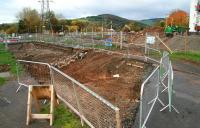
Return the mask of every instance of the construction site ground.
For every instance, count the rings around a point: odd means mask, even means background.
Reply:
[[[31,60],[36,61],[45,62],[50,64],[58,68],[65,73],[74,78],[85,85],[98,94],[115,105],[120,108],[120,112],[122,113],[123,123],[127,125],[131,125],[133,123],[138,105],[140,91],[140,87],[144,78],[152,69],[152,65],[150,64],[128,58],[127,58],[122,55],[100,51],[95,51],[90,49],[86,49],[60,48],[50,45],[47,46],[39,44],[35,45],[31,43],[26,44],[22,44],[10,46],[10,50],[14,53],[17,59]]]
[[[200,80],[199,82],[200,75],[196,74],[200,74],[198,66],[191,64],[184,64],[181,62],[177,61],[173,62],[174,68],[179,71],[175,71],[175,82],[174,80],[175,92],[176,92],[173,103],[175,107],[179,110],[180,114],[175,113],[175,110],[170,113],[167,109],[163,112],[158,111],[163,107],[158,103],[157,103],[155,108],[154,108],[149,121],[148,120],[147,128],[198,128],[200,125],[199,119],[200,117],[199,107],[200,101],[199,96],[200,98],[199,90],[200,92]],[[19,93],[15,93],[18,86],[17,81],[11,80],[1,87],[0,88],[0,98],[1,96],[0,105],[0,126],[3,128],[24,128],[26,127],[25,123],[26,119],[26,109],[27,94],[27,90],[24,86]],[[49,128],[49,123],[45,120],[39,121],[41,120],[36,120],[28,127],[33,128]],[[165,92],[162,96],[162,100],[167,104],[167,97]],[[193,73],[182,72],[184,67],[189,70],[193,70]],[[135,124],[136,124],[135,128],[138,128],[138,119]]]
[[[10,47],[11,51],[13,51],[18,59],[22,59],[29,60],[46,62],[58,68],[67,74],[73,77],[115,105],[117,105],[123,112],[124,122],[128,124],[133,121],[131,117],[135,117],[136,109],[138,105],[138,101],[141,82],[148,73],[148,72],[152,70],[152,66],[146,63],[138,61],[128,59],[123,56],[118,55],[100,51],[87,50],[68,48],[61,49],[53,46],[41,45],[35,45],[30,43],[29,45],[19,45],[14,47]],[[199,76],[200,78],[199,64],[187,62],[183,60],[181,61],[175,61],[173,64],[175,72],[175,88],[176,94],[174,100],[174,105],[180,112],[180,114],[176,114],[174,111],[171,113],[167,111],[162,112],[158,111],[163,107],[158,104],[156,106],[153,110],[153,114],[148,122],[147,127],[152,128],[169,128],[178,127],[188,128],[192,127],[196,128],[200,125],[197,120],[200,115],[198,111],[198,107],[200,103],[199,96],[200,86]],[[161,97],[164,102],[167,103],[167,93],[164,93]],[[137,55],[142,55],[137,49],[135,53]],[[112,77],[119,74],[119,78]],[[81,57],[80,54],[87,54]],[[136,125],[138,124],[138,120],[136,120]],[[168,41],[172,39],[166,40]],[[182,43],[181,46],[182,49]]]

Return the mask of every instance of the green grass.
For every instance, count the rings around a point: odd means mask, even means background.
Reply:
[[[10,69],[11,73],[16,74],[17,73],[16,68],[16,61],[12,53],[7,50],[5,50],[5,46],[2,44],[0,44],[0,65],[2,65],[6,64],[10,65]]]
[[[6,79],[5,78],[1,78],[0,76],[0,86],[2,86],[6,81]]]
[[[200,62],[200,52],[173,52],[175,53],[171,54],[170,58],[171,56],[171,59],[176,60],[181,60],[181,59],[185,60],[189,60],[195,62]]]
[[[67,109],[63,103],[62,103],[57,107],[55,109],[54,114],[54,118],[53,127],[55,128],[90,128],[84,124],[84,126],[82,127],[81,123],[80,118],[71,112],[70,112],[68,108]],[[42,108],[42,113],[48,113],[49,111],[49,105],[44,105],[46,106]]]

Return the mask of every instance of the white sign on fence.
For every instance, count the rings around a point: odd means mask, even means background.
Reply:
[[[153,36],[147,36],[146,39],[146,43],[149,44],[154,44],[155,42],[155,37]]]

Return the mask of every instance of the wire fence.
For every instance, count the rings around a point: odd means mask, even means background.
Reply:
[[[186,52],[190,51],[192,52],[196,52],[200,51],[200,46],[199,44],[200,40],[200,36],[198,35],[189,35],[185,34],[183,35],[177,35],[173,37],[174,38],[168,40],[168,45],[173,51],[178,52]]]
[[[96,127],[99,128],[120,128],[121,126],[120,113],[119,108],[113,105],[109,102],[85,86],[69,76],[57,69],[57,68],[53,67],[46,63],[29,61],[22,60],[18,60],[17,62],[18,76],[18,82],[20,86],[17,90],[18,92],[20,88],[22,86],[24,86],[28,87],[30,85],[45,85],[49,84],[53,85],[56,92],[59,98],[75,113],[80,117],[82,124],[84,122],[89,126],[92,128]]]
[[[80,118],[86,122],[88,122],[88,125],[92,127],[105,128],[115,128],[120,127],[120,123],[119,108],[116,107],[107,101],[97,94],[92,91],[82,84],[81,84],[72,78],[53,67],[52,67],[54,83],[54,87],[57,93],[65,103],[70,104],[71,108],[76,111]]]
[[[48,70],[46,71],[52,72],[52,79],[54,87],[57,93],[59,98],[80,117],[81,121],[87,123],[91,127],[115,128],[126,127],[121,124],[121,119],[120,115],[122,114],[118,108],[107,101],[100,96],[95,93],[82,84],[55,68],[50,66],[50,71]],[[143,83],[141,87],[140,104],[140,119],[139,123],[141,128],[145,128],[145,126],[154,107],[156,102],[159,101],[164,107],[164,103],[160,100],[159,96],[161,91],[168,89],[169,91],[168,84],[164,83],[164,79],[170,79],[167,76],[172,72],[169,72],[170,66],[169,53],[164,51],[162,56],[160,49],[156,49],[157,45],[153,46],[150,45],[149,47],[139,47],[140,52],[144,55],[146,50],[146,58],[161,65],[155,68],[155,69],[150,75]],[[30,40],[34,41],[39,40],[55,44],[78,48],[92,48],[104,50],[107,49],[110,51],[116,50],[116,48],[123,52],[123,48],[125,48],[125,52],[129,58],[133,49],[135,51],[135,45],[123,43],[122,38],[117,39],[121,42],[116,42],[110,48],[109,44],[109,40],[107,43],[105,40],[99,39],[98,40],[93,37],[90,39],[84,35],[79,34],[75,33],[74,34],[58,37],[49,37],[49,35],[36,35],[28,36],[23,38],[24,41]],[[164,90],[159,89],[162,86],[164,86]],[[38,80],[34,76],[34,80]],[[28,74],[27,77],[32,74]],[[90,37],[92,36],[86,35]]]
[[[148,120],[154,106],[157,100],[159,93],[158,88],[159,90],[159,65],[151,74],[143,83],[141,87],[140,100],[140,128],[144,128],[147,126],[145,126]]]
[[[112,39],[109,34],[108,36],[105,32],[103,38],[97,38],[100,37],[99,33],[92,33],[94,34],[86,33],[88,34],[80,33],[69,33],[63,36],[44,34],[31,34],[31,37],[29,34],[25,34],[19,36],[21,37],[19,41],[20,42],[41,42],[55,44],[69,47],[80,48],[87,48],[100,49],[104,49],[112,51],[120,51],[124,53],[130,54],[132,52],[136,53],[141,53],[141,48],[137,47],[134,46],[136,45],[129,44],[126,40],[126,34],[124,33],[116,33],[118,32],[114,33]],[[118,37],[116,40],[115,36]]]
[[[151,114],[156,102],[158,102],[165,107],[160,110],[162,111],[167,108],[169,108],[170,113],[172,108],[174,108],[177,113],[179,113],[176,108],[172,105],[173,93],[173,70],[171,62],[169,58],[169,53],[167,52],[163,52],[163,55],[161,59],[160,60],[160,65],[155,68],[155,69],[148,77],[143,83],[141,87],[140,102],[140,116],[139,127],[142,128],[146,128],[147,121],[149,120]],[[167,91],[168,95],[168,100],[169,98],[167,105],[164,104],[159,97],[164,91]],[[161,88],[164,88],[162,91]]]
[[[23,60],[17,60],[16,66],[17,68],[17,77],[19,85],[20,85],[16,92],[18,92],[22,85],[28,87],[30,85],[52,85],[52,77],[50,65],[46,63],[38,62],[29,61]]]

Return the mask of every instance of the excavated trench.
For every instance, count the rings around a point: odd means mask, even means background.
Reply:
[[[9,48],[13,53],[17,59],[36,61],[44,62],[56,67],[65,73],[74,78],[101,96],[109,101],[114,105],[120,108],[122,122],[127,128],[132,126],[135,118],[137,109],[139,104],[140,87],[144,78],[152,69],[152,65],[141,61],[134,60],[129,58],[125,58],[124,56],[116,54],[112,54],[100,51],[89,49],[76,49],[68,47],[63,47],[54,45],[38,43],[23,43],[19,44],[9,45]]]

